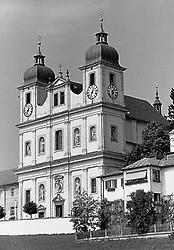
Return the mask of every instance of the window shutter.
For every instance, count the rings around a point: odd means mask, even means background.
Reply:
[[[108,181],[105,181],[105,189],[108,189]]]

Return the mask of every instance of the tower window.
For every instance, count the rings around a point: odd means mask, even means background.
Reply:
[[[27,93],[26,96],[26,104],[30,103],[31,101],[31,93]]]
[[[62,150],[63,146],[63,134],[62,130],[59,130],[55,132],[55,150],[57,151],[58,150]]]
[[[54,106],[58,106],[58,93],[55,93],[54,96]]]
[[[28,190],[26,190],[25,196],[26,200],[26,204],[28,202],[30,202],[30,189]]]
[[[90,75],[90,85],[94,85],[95,83],[95,75],[96,74],[92,73]]]
[[[112,73],[110,73],[110,84],[114,84],[114,74]]]
[[[60,105],[64,104],[65,100],[65,98],[64,91],[62,92],[60,92]]]

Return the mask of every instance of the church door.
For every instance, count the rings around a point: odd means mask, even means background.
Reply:
[[[63,206],[61,205],[57,205],[55,206],[56,212],[56,217],[63,217]]]

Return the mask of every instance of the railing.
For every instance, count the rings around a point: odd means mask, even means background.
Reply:
[[[94,239],[114,237],[121,237],[137,235],[137,233],[130,227],[125,226],[123,227],[119,226],[115,226],[113,229],[99,230],[84,232],[82,232],[76,233],[76,237],[77,241]],[[170,223],[167,223],[163,224],[156,224],[150,227],[148,234],[149,233],[166,233],[164,232],[168,233],[173,231],[174,229],[174,225]]]

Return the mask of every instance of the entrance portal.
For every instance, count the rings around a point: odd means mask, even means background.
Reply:
[[[63,217],[63,205],[56,205],[55,207],[56,213],[56,217]]]

